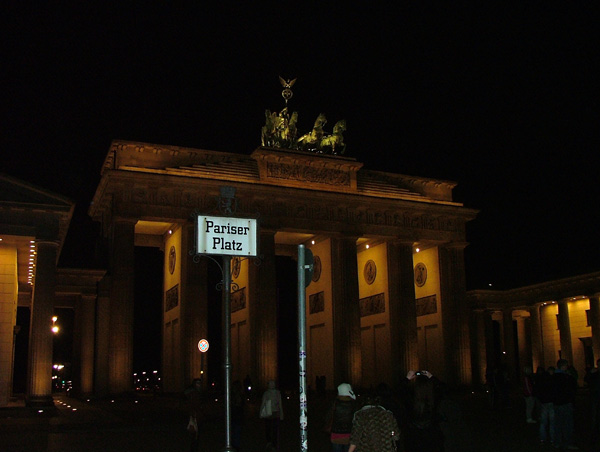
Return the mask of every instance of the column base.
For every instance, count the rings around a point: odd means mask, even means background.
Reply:
[[[26,396],[25,403],[27,407],[41,408],[42,407],[54,407],[53,397],[49,395],[45,395],[41,396]]]

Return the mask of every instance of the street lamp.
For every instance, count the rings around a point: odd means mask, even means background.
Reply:
[[[57,334],[58,333],[60,329],[56,322],[58,318],[57,316],[53,316],[52,319],[52,324],[51,331],[55,334]]]

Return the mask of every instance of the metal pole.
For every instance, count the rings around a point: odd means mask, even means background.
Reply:
[[[224,452],[234,452],[235,450],[231,444],[231,366],[231,347],[230,326],[231,312],[230,303],[231,281],[231,273],[230,268],[231,260],[231,256],[223,256],[223,298],[222,302],[223,324],[223,358],[224,380],[225,427],[225,446],[223,449]]]
[[[298,334],[299,356],[299,391],[300,413],[300,451],[307,451],[307,410],[306,377],[306,320],[305,299],[306,295],[305,274],[305,249],[304,245],[298,245]]]

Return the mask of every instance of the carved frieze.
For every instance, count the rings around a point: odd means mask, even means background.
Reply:
[[[351,181],[350,174],[345,171],[335,169],[306,166],[295,164],[290,164],[278,162],[267,162],[267,177],[270,178],[292,180],[303,182],[309,182],[330,185],[337,185],[350,186]]]
[[[360,307],[360,316],[364,317],[385,312],[385,293],[380,293],[375,295],[359,299]]]
[[[416,299],[416,316],[419,317],[424,315],[433,314],[437,313],[437,298],[435,294],[430,296],[424,297]]]
[[[309,314],[313,314],[324,311],[324,292],[322,291],[317,293],[309,295]]]
[[[276,198],[260,197],[262,198],[239,198],[238,213],[260,214],[263,219],[274,218],[286,218],[290,220],[312,220],[370,226],[380,226],[414,230],[464,233],[464,223],[457,218],[407,210],[391,210],[387,208],[376,208],[359,205],[355,207],[334,205],[330,203],[319,202],[318,198],[309,197],[304,200],[284,200]],[[121,201],[127,203],[134,211],[136,205],[143,206],[146,212],[153,212],[155,217],[159,210],[168,209],[170,216],[178,209],[212,209],[215,205],[215,196],[192,190],[177,191],[161,187],[134,186],[128,190],[123,188],[119,193]]]
[[[167,312],[174,308],[178,306],[179,302],[179,298],[178,285],[175,285],[170,289],[166,291],[165,296],[165,312]]]
[[[231,293],[231,313],[236,312],[240,310],[245,309],[246,305],[246,289],[245,287]]]

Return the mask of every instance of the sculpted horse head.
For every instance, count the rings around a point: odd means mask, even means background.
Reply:
[[[275,132],[275,125],[276,113],[272,112],[268,108],[265,112],[265,124],[261,130],[261,142],[262,146],[268,146],[272,145],[271,141],[273,136]]]
[[[333,130],[333,134],[322,138],[320,142],[320,147],[323,152],[325,152],[329,149],[332,154],[336,154],[338,153],[343,154],[345,150],[345,144],[343,140],[343,132],[346,131],[346,120],[339,120],[334,126]]]
[[[323,136],[323,127],[327,121],[325,115],[322,113],[320,113],[315,121],[312,131],[302,136],[298,140],[298,145],[303,149],[316,150],[318,147]]]

